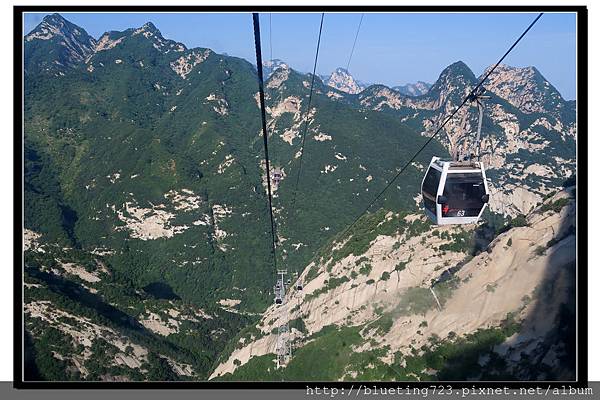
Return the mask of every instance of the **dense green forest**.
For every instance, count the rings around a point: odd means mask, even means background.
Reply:
[[[139,292],[155,282],[164,282],[182,304],[191,304],[220,314],[209,323],[189,327],[195,334],[151,339],[153,348],[170,348],[174,354],[186,353],[201,377],[232,334],[248,324],[270,303],[274,270],[270,251],[267,200],[262,184],[260,127],[259,110],[254,98],[257,88],[256,71],[248,61],[195,48],[178,54],[156,51],[151,40],[130,30],[107,35],[110,40],[123,40],[122,45],[95,54],[88,60],[51,79],[39,65],[46,50],[38,48],[38,41],[26,42],[27,73],[25,92],[25,227],[43,235],[41,240],[71,249],[28,255],[27,271],[51,268],[64,261],[91,266],[98,257],[89,254],[93,249],[110,249],[102,260],[111,275],[93,287],[99,292],[85,309],[64,293],[69,282],[56,280],[40,272],[27,276],[44,281],[45,290],[27,290],[31,300],[49,299],[90,318],[114,318],[94,310],[93,301],[114,305],[115,311],[135,318],[157,300],[139,299]],[[284,167],[289,179],[282,180],[275,201],[278,234],[285,239],[277,256],[282,264],[293,270],[303,268],[319,247],[348,224],[370,199],[369,194],[381,189],[400,161],[407,159],[425,139],[393,117],[377,112],[360,110],[348,102],[332,102],[323,83],[318,81],[313,106],[318,110],[308,129],[303,170],[297,193],[294,188],[300,142],[297,137],[290,146],[277,135],[294,124],[289,113],[276,120],[271,142],[272,163]],[[165,203],[165,211],[176,215],[169,223],[189,228],[174,236],[141,241],[132,236],[119,215],[128,203],[148,208]],[[414,208],[413,189],[421,178],[416,167],[407,173],[401,185],[380,203],[391,208]],[[307,77],[291,70],[288,78],[267,103],[274,108],[278,100],[293,97],[307,99],[309,89],[303,84]],[[181,212],[165,201],[165,193],[186,189],[199,197],[199,207]],[[209,55],[183,80],[170,66],[178,57],[205,52]],[[194,224],[194,220],[213,219],[214,205],[224,205],[233,211],[218,226],[229,235],[217,243],[214,224]],[[240,299],[239,311],[250,313],[246,316],[220,310],[215,304],[220,299]],[[214,324],[227,333],[214,342],[205,335],[215,328]],[[228,111],[216,113],[211,98],[222,99]],[[339,162],[336,175],[321,173],[326,165]],[[336,140],[320,142],[311,138],[322,131]],[[223,171],[218,168],[229,155],[235,160]],[[430,148],[424,158],[444,151],[437,145]],[[91,380],[107,372],[92,367]],[[149,332],[135,332],[141,338]],[[86,290],[78,286],[67,290]]]

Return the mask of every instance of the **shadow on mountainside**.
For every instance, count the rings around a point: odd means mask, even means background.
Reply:
[[[105,302],[101,296],[92,293],[80,285],[52,274],[42,271],[38,268],[28,267],[27,271],[31,276],[44,282],[50,290],[93,310],[97,313],[111,322],[121,328],[142,332],[147,329],[132,317],[113,306]]]
[[[43,379],[36,362],[36,352],[32,337],[30,333],[26,330],[24,330],[24,374],[23,379],[29,381],[39,381]]]
[[[575,239],[576,213],[574,212],[575,202],[571,201],[563,210],[569,208],[559,227],[554,233],[553,239],[546,243],[537,243],[534,252],[549,254],[541,284],[534,291],[533,300],[527,296],[523,297],[524,304],[535,301],[527,312],[527,316],[518,325],[509,315],[495,335],[481,335],[463,351],[453,355],[447,359],[444,367],[438,371],[437,377],[441,380],[466,380],[470,379],[491,380],[574,380],[576,361],[576,269],[576,263],[572,261],[576,257]],[[502,344],[498,343],[501,335],[509,336]],[[474,371],[472,367],[479,367]]]
[[[537,243],[534,251],[543,254],[549,254],[545,269],[545,274],[531,298],[526,295],[523,299],[524,305],[534,301],[525,318],[520,323],[516,323],[513,315],[509,315],[500,328],[489,333],[475,332],[476,339],[460,351],[447,358],[443,368],[438,371],[437,378],[443,380],[519,380],[527,381],[546,380],[574,380],[576,371],[576,262],[571,261],[576,257],[576,223],[575,202],[571,201],[563,210],[570,210],[562,220],[560,228],[554,231],[553,239],[546,243]]]

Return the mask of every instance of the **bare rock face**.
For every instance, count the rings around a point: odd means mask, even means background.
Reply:
[[[58,14],[53,14],[45,17],[37,27],[24,38],[27,43],[36,40],[63,40],[60,44],[70,50],[72,55],[76,61],[80,61],[88,54],[93,51],[96,41],[81,28],[71,23]]]
[[[58,14],[53,14],[45,17],[39,25],[25,37],[26,54],[25,71],[38,70],[58,76],[64,76],[68,69],[79,67],[82,62],[89,64],[87,68],[88,72],[94,72],[95,66],[90,62],[95,54],[114,48],[127,40],[141,37],[149,41],[154,49],[164,54],[172,52],[185,52],[187,49],[183,44],[164,38],[159,30],[150,22],[136,29],[132,28],[122,32],[106,32],[97,40],[92,37],[82,28],[68,21]],[[172,63],[172,69],[184,79],[194,66],[205,60],[210,54],[209,50],[196,50],[191,52]],[[56,55],[48,60],[48,53]],[[121,63],[122,59],[115,62]],[[143,67],[143,63],[139,66]]]
[[[559,109],[563,107],[564,100],[560,94],[541,74],[535,67],[531,67],[519,68],[506,65],[499,65],[489,77],[486,82],[485,86],[489,91],[506,100],[511,104],[526,113],[532,113],[536,112],[547,113],[555,113]],[[483,74],[487,74],[491,66]]]
[[[367,326],[360,332],[366,343],[352,350],[359,352],[386,347],[386,355],[398,352],[407,356],[433,340],[453,340],[483,329],[499,327],[510,314],[523,328],[494,349],[498,356],[506,357],[507,363],[516,375],[522,374],[520,360],[524,357],[532,357],[549,367],[555,366],[557,357],[564,356],[564,343],[548,343],[555,330],[554,321],[559,318],[563,305],[573,301],[566,274],[571,273],[575,260],[575,202],[568,190],[558,192],[529,214],[526,226],[512,229],[498,236],[489,244],[488,251],[470,258],[460,251],[440,251],[457,240],[453,237],[463,228],[438,226],[434,235],[430,230],[413,237],[405,235],[378,235],[364,254],[352,254],[338,261],[321,259],[308,265],[301,276],[305,284],[303,292],[291,291],[283,306],[270,306],[256,327],[263,333],[253,340],[241,342],[229,357],[212,372],[211,379],[232,372],[255,357],[275,352],[276,336],[273,329],[282,323],[286,314],[290,319],[301,318],[305,326],[305,333],[291,330],[296,350],[310,343],[310,337],[327,326]],[[400,307],[406,298],[416,294],[427,297],[431,307],[419,310]],[[382,333],[367,327],[382,316],[389,316],[393,322],[388,332]],[[450,294],[442,292],[433,282],[441,282],[453,275],[456,285]],[[406,216],[405,222],[418,224],[421,216]],[[462,266],[453,272],[447,265],[456,265],[462,262]],[[336,280],[342,284],[328,288]],[[556,279],[557,285],[547,285]]]
[[[397,86],[393,87],[393,89],[399,92],[404,95],[411,96],[418,96],[425,95],[430,89],[432,85],[428,83],[422,81],[418,81],[415,83],[409,83],[405,85]]]
[[[187,77],[192,71],[195,66],[205,61],[209,56],[213,52],[207,49],[203,51],[197,50],[193,50],[189,53],[184,56],[179,57],[178,59],[170,63],[170,65],[174,72],[178,74],[182,79],[186,79]]]
[[[151,22],[147,22],[142,27],[135,29],[130,29],[124,32],[132,37],[140,35],[150,41],[155,49],[165,54],[172,52],[183,52],[188,49],[181,43],[164,38],[159,30]],[[200,56],[196,54],[192,56],[196,58]]]
[[[148,372],[143,368],[147,365],[149,351],[145,346],[120,333],[111,327],[95,323],[88,318],[70,313],[64,310],[48,301],[35,301],[26,305],[24,309],[25,314],[33,320],[42,321],[63,334],[66,338],[79,345],[82,350],[77,354],[67,354],[53,353],[54,358],[64,361],[69,361],[78,371],[82,377],[87,377],[89,372],[85,365],[86,361],[101,356],[94,353],[94,342],[99,341],[107,343],[112,350],[109,361],[111,365],[143,373]],[[160,335],[166,336],[177,331],[180,321],[169,317],[168,322],[163,322],[159,316],[151,312],[148,318],[141,321],[144,326]],[[176,374],[180,376],[194,376],[195,372],[191,365],[176,361],[165,355],[159,354],[159,357],[164,358]],[[111,381],[128,380],[128,378],[107,374],[100,377],[104,381]]]
[[[326,84],[334,88],[347,93],[352,94],[356,94],[361,92],[364,88],[364,86],[357,82],[354,78],[346,69],[342,68],[337,68],[325,81]]]
[[[30,48],[26,52],[27,56],[25,59],[25,70],[27,71],[33,68],[40,71],[56,75],[64,75],[65,70],[76,66],[93,53],[96,45],[96,41],[93,37],[89,36],[85,30],[71,23],[58,14],[53,14],[45,17],[39,25],[31,32],[25,36],[25,47]],[[57,50],[52,51],[53,57],[48,58],[49,47],[53,47],[57,46]]]
[[[289,65],[279,59],[273,59],[275,60],[271,60],[263,61],[263,70],[264,78],[266,79],[270,77],[277,69],[289,69]]]

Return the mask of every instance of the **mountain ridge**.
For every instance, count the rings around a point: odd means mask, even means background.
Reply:
[[[392,89],[396,90],[405,95],[417,96],[426,94],[428,92],[432,85],[428,83],[422,81],[418,81],[415,83],[409,83],[404,85],[396,86],[392,87]]]

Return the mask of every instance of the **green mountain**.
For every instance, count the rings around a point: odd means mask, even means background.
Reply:
[[[37,370],[30,379],[144,380],[207,379],[246,334],[256,333],[256,326],[273,300],[274,268],[265,178],[256,69],[250,62],[166,39],[152,23],[120,32],[106,32],[97,41],[56,13],[45,18],[25,39],[25,306],[28,356]],[[309,114],[301,176],[295,189],[311,78],[283,64],[273,70],[266,82],[267,110],[271,163],[283,171],[283,178],[273,194],[278,238],[277,265],[290,271],[307,274],[318,258],[331,253],[338,235],[361,212],[426,139],[427,121],[439,119],[477,80],[466,64],[459,62],[447,68],[425,96],[408,97],[384,86],[372,86],[357,94],[346,94],[315,78],[315,91]],[[497,198],[520,197],[521,206],[492,207],[498,219],[525,213],[567,177],[574,162],[574,105],[549,95],[565,107],[556,115],[503,97],[501,75],[491,89],[494,112],[486,118],[491,174],[526,187],[526,193],[501,192]],[[417,197],[424,167],[432,155],[447,155],[449,136],[431,144],[372,209],[374,218],[380,218],[382,209],[406,214],[419,212]],[[366,249],[381,225],[367,219],[354,232],[354,255]],[[524,138],[509,133],[514,118],[533,140],[513,151]],[[554,175],[542,175],[540,164],[549,165]],[[542,156],[538,150],[542,144],[553,151]],[[473,124],[474,109],[466,117]]]
[[[64,19],[58,14],[48,15],[32,32],[25,37],[27,50],[24,55],[24,63],[25,73],[29,75],[39,74],[44,76],[53,75],[59,76],[63,75],[86,59],[94,50],[96,42],[85,30]]]

